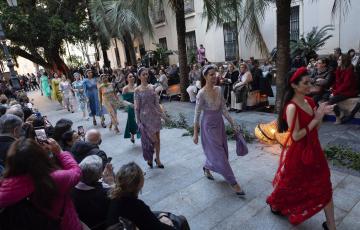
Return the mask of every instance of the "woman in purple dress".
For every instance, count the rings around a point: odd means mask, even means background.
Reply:
[[[136,121],[141,135],[141,140],[143,152],[143,156],[146,161],[151,168],[153,167],[153,155],[155,151],[156,155],[155,162],[158,168],[164,168],[164,167],[160,160],[160,139],[161,119],[164,115],[161,110],[159,103],[159,99],[152,86],[148,84],[148,70],[143,67],[138,70],[138,76],[141,82],[141,84],[135,89],[134,94],[134,105],[136,117]]]
[[[208,179],[213,180],[214,179],[210,171],[216,172],[222,175],[231,186],[238,196],[246,195],[236,180],[233,172],[228,160],[228,152],[227,137],[225,131],[225,127],[222,115],[227,119],[236,132],[239,132],[239,127],[229,114],[226,108],[225,101],[221,92],[221,87],[216,86],[217,79],[216,76],[216,65],[208,65],[203,68],[201,80],[202,82],[202,88],[198,93],[196,102],[194,124],[194,133],[193,140],[196,145],[198,141],[199,123],[201,111],[203,111],[200,128],[201,130],[201,142],[206,157],[206,161],[203,168],[204,174]]]

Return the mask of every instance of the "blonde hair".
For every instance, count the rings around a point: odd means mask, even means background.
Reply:
[[[130,162],[130,163],[123,165],[116,174],[115,179],[115,187],[111,190],[110,195],[110,199],[115,199],[121,197],[125,195],[132,195],[137,197],[138,194],[141,188],[140,185],[144,178],[143,176],[143,172],[139,166],[134,162]]]

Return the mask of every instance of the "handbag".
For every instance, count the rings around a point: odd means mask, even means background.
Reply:
[[[242,132],[239,132],[235,134],[236,146],[236,154],[239,156],[244,156],[248,154],[248,148],[245,140],[242,134],[240,133]]]

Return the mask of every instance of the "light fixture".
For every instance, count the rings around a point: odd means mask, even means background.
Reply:
[[[7,0],[8,5],[11,7],[16,7],[17,5],[17,0]]]

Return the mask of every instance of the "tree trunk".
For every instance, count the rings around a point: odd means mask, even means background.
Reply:
[[[135,65],[137,64],[135,50],[133,44],[132,38],[130,32],[126,31],[123,35],[124,45],[126,50],[127,49],[128,51],[127,56],[127,60],[128,64],[131,63],[131,65]]]
[[[185,18],[184,5],[184,0],[177,0],[176,2],[175,15],[176,19],[176,23],[178,42],[179,63],[180,75],[181,102],[182,101],[187,101],[190,99],[186,90],[189,84],[188,75],[187,61],[186,46],[185,38],[186,30]]]
[[[67,75],[70,73],[70,69],[68,67],[65,63],[60,56],[58,51],[54,49],[48,53],[47,58],[49,62],[51,65],[53,71]]]
[[[276,106],[275,108],[277,112],[280,110],[282,97],[284,92],[286,81],[286,76],[291,67],[289,62],[290,58],[290,18],[291,0],[276,0],[277,12],[277,48],[276,71],[277,69],[276,76]]]
[[[102,44],[101,46],[102,53],[103,55],[104,65],[109,68],[110,66],[110,61],[107,54],[107,50],[106,47],[105,48]]]

